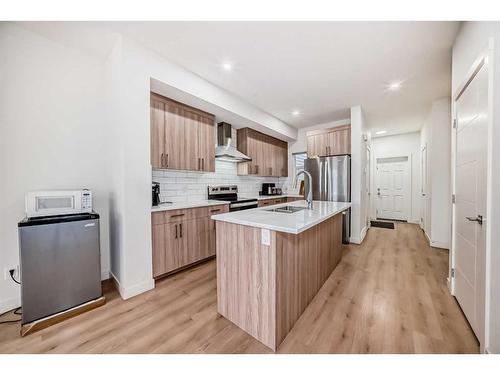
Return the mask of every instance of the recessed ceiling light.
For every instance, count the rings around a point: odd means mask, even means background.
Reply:
[[[378,135],[381,135],[387,133],[387,131],[385,130],[380,130],[382,131],[378,131],[374,134]]]
[[[390,83],[388,87],[391,90],[396,91],[394,90],[399,90],[401,87],[401,82],[392,82],[394,83]]]
[[[222,68],[227,71],[231,71],[233,67],[231,63],[227,62],[222,64]]]
[[[293,110],[292,113],[292,115],[296,116],[300,115],[300,111],[298,110]]]

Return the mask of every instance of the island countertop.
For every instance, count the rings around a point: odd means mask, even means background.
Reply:
[[[351,203],[347,202],[313,201],[313,210],[307,209],[307,202],[303,200],[247,210],[238,211],[210,216],[213,220],[243,225],[294,234],[298,234],[346,210],[351,207]],[[272,212],[268,210],[284,206],[306,207],[306,209],[292,213]]]

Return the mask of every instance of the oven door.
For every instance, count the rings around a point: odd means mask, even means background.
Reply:
[[[256,208],[258,207],[258,202],[256,201],[251,201],[251,202],[231,203],[230,206],[229,211],[231,212],[249,209]]]

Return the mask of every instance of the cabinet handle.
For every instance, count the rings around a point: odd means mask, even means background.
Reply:
[[[210,213],[211,212],[218,212],[222,210],[220,209],[211,209]]]
[[[169,165],[169,155],[167,152],[166,157],[166,167],[170,166]]]
[[[205,170],[204,162],[204,158],[202,158],[202,170]]]
[[[180,217],[186,215],[183,213],[179,214],[176,214],[171,216],[171,218]]]
[[[182,223],[178,225],[180,225],[180,236],[182,239],[183,236],[183,231],[182,230],[183,226],[182,228]]]
[[[160,160],[160,165],[163,169],[164,165],[164,155],[165,154],[161,153]]]
[[[177,224],[175,224],[175,239],[179,238],[178,237]]]

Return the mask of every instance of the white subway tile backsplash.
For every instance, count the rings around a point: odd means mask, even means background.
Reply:
[[[215,160],[215,173],[203,173],[197,172],[154,170],[152,172],[152,180],[160,183],[160,197],[162,201],[182,202],[203,200],[207,198],[207,187],[210,185],[226,185],[230,184],[237,185],[240,196],[257,196],[261,188],[263,182],[274,182],[278,187],[282,187],[287,179],[283,178],[272,177],[268,178],[264,177],[240,176],[237,175],[237,164],[228,162],[219,161]]]

